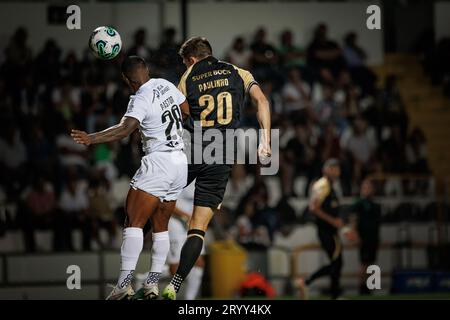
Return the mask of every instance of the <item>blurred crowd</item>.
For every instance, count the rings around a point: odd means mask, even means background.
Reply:
[[[110,247],[124,218],[123,205],[128,181],[140,164],[141,151],[138,131],[120,142],[86,147],[75,144],[70,135],[70,129],[75,128],[91,132],[103,129],[118,122],[124,113],[130,92],[120,78],[120,63],[125,55],[138,54],[149,62],[152,77],[164,77],[176,84],[185,69],[177,53],[180,46],[175,29],[169,28],[163,31],[160,43],[147,43],[145,29],[136,30],[132,47],[123,49],[119,57],[107,62],[96,59],[87,50],[81,58],[72,51],[62,49],[50,38],[39,52],[32,52],[27,43],[28,31],[19,27],[11,37],[4,54],[5,59],[0,68],[0,180],[0,201],[9,208],[1,227],[23,229],[26,250],[36,250],[35,229],[53,229],[54,250],[74,250],[70,232],[75,229],[81,230],[83,249],[90,250],[94,241],[100,247]],[[319,24],[306,47],[296,45],[294,30],[286,30],[280,35],[279,43],[271,43],[264,28],[257,29],[252,39],[236,37],[223,59],[243,68],[251,70],[270,102],[272,110],[272,127],[280,129],[280,168],[278,176],[282,194],[278,206],[268,206],[270,193],[264,179],[258,175],[255,166],[235,165],[230,179],[223,206],[231,233],[244,245],[270,246],[275,231],[296,222],[295,210],[289,205],[288,198],[307,197],[310,183],[320,176],[323,162],[332,157],[341,160],[342,174],[340,182],[343,195],[350,196],[357,194],[362,180],[371,173],[428,173],[425,137],[421,129],[408,127],[408,121],[394,76],[389,76],[380,88],[375,75],[366,64],[368,54],[358,43],[358,35],[351,31],[342,39],[330,39],[326,24]],[[241,128],[257,127],[256,109],[248,102],[242,113]],[[301,191],[293,187],[299,176],[307,182]],[[107,230],[108,238],[100,240],[99,229]]]

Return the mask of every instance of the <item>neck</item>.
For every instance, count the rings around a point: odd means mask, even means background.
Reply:
[[[137,92],[142,85],[149,81],[150,78],[147,76],[146,76],[132,84],[133,88],[133,91],[136,92]]]
[[[207,56],[202,58],[193,58],[193,63],[188,67],[190,67],[201,61],[210,57],[212,56],[210,55]]]

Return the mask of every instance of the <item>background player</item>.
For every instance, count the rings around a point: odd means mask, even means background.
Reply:
[[[169,222],[170,251],[166,262],[169,264],[169,270],[172,276],[176,273],[180,260],[181,251],[187,237],[186,223],[188,224],[193,211],[194,190],[194,183],[192,183],[186,187],[177,199],[175,211]],[[186,279],[186,285],[184,289],[184,300],[193,300],[198,296],[204,271],[205,260],[204,259],[205,247],[204,244],[201,253]]]
[[[143,226],[151,218],[153,230],[152,266],[144,287],[147,294],[153,297],[158,297],[158,290],[157,283],[169,250],[169,237],[167,229],[168,222],[175,205],[175,200],[186,184],[187,176],[187,161],[186,156],[183,152],[182,127],[182,117],[180,106],[184,110],[188,110],[186,99],[171,83],[163,79],[150,79],[147,64],[141,57],[131,56],[125,59],[122,65],[122,77],[134,94],[130,98],[127,110],[120,123],[103,131],[89,134],[83,131],[72,130],[72,136],[77,143],[88,145],[115,141],[126,137],[139,127],[142,138],[143,148],[145,155],[142,159],[140,167],[131,181],[125,207],[127,216],[121,249],[121,269],[117,284],[107,298],[114,300],[130,298],[134,293],[130,283],[141,251],[143,247]]]
[[[190,108],[191,121],[199,122],[203,133],[212,128],[223,131],[227,129],[235,129],[239,123],[240,111],[243,106],[245,95],[248,92],[252,100],[257,106],[257,116],[260,127],[263,131],[258,151],[260,157],[269,157],[271,153],[270,144],[270,120],[269,103],[251,73],[228,63],[222,62],[212,56],[212,47],[206,38],[200,37],[195,37],[186,41],[181,47],[179,53],[188,69],[182,77],[179,84],[179,89],[187,98]],[[207,164],[202,162],[189,164],[188,169],[188,185],[195,179],[194,210],[190,221],[187,239],[181,251],[180,262],[176,272],[169,285],[163,290],[162,297],[168,299],[175,299],[182,282],[187,276],[197,260],[203,247],[203,242],[206,230],[215,210],[221,205],[226,186],[231,169],[231,164]],[[195,138],[191,142],[191,150],[195,150]],[[193,126],[187,126],[187,130],[193,130]],[[202,144],[202,151],[206,144]],[[223,141],[226,143],[225,135]],[[226,150],[222,153],[226,155]]]
[[[310,199],[309,211],[316,216],[316,225],[321,246],[330,260],[329,264],[319,269],[306,279],[299,279],[298,284],[303,294],[303,299],[307,298],[307,288],[314,280],[327,275],[331,277],[331,295],[332,299],[338,298],[340,294],[340,280],[342,264],[342,244],[338,234],[338,230],[344,227],[344,222],[339,216],[339,201],[332,184],[340,177],[340,167],[338,159],[328,159],[323,166],[323,177],[318,180],[313,184]],[[354,239],[354,232],[348,232],[348,238]]]
[[[359,294],[370,294],[371,290],[368,289],[366,282],[368,276],[367,271],[367,267],[375,263],[377,258],[377,253],[379,245],[379,236],[381,220],[381,207],[373,199],[374,188],[371,180],[367,179],[362,182],[360,193],[360,197],[352,207],[352,212],[356,214],[356,230],[358,230],[360,251],[359,252],[359,256],[361,264],[360,273],[360,283]]]

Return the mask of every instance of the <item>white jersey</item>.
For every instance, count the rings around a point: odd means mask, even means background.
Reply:
[[[146,154],[156,151],[162,151],[181,150],[184,146],[182,136],[183,131],[182,122],[182,115],[180,106],[186,99],[184,95],[170,82],[164,79],[158,79],[149,80],[139,88],[135,95],[130,96],[130,100],[128,106],[127,111],[124,116],[128,117],[132,117],[138,120],[140,124],[140,131],[143,145],[143,149]]]

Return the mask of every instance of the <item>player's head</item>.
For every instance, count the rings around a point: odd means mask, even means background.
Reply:
[[[182,58],[184,63],[188,68],[200,60],[212,55],[212,48],[208,40],[204,37],[192,37],[183,43],[179,51],[179,54]]]
[[[370,179],[366,179],[362,182],[360,192],[361,197],[366,198],[370,197],[373,193],[373,185]]]
[[[340,175],[340,165],[339,160],[334,158],[329,158],[331,159],[326,160],[323,166],[323,174],[329,179],[333,181],[338,179]]]
[[[124,80],[133,92],[137,91],[141,85],[149,80],[149,72],[148,67],[144,59],[138,56],[129,56],[124,59],[121,69],[122,73],[122,76]]]

